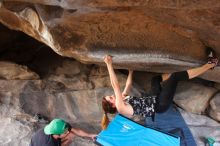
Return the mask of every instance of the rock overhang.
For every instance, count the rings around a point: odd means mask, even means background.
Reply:
[[[220,5],[218,1],[213,0],[208,3],[202,0],[196,2],[188,1],[184,2],[162,1],[142,1],[138,2],[130,1],[120,1],[116,0],[108,1],[91,1],[87,0],[83,1],[53,1],[35,0],[29,3],[24,0],[18,0],[14,1],[3,1],[0,10],[0,19],[1,23],[14,30],[19,30],[48,45],[57,53],[63,56],[74,58],[85,63],[92,63],[104,65],[103,58],[105,54],[109,54],[113,56],[114,66],[117,68],[141,70],[155,72],[170,72],[182,70],[198,66],[206,62],[206,57],[205,50],[207,46],[212,47],[219,57],[220,52],[219,47],[220,32],[218,22],[220,19],[219,13],[220,9]],[[220,80],[216,77],[219,72],[219,68],[205,74],[205,78],[216,81]]]

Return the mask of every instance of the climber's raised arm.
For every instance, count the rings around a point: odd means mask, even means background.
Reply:
[[[125,97],[128,95],[131,89],[133,80],[132,77],[133,79],[133,70],[129,70],[129,72],[126,83],[124,90],[122,93],[122,96]]]

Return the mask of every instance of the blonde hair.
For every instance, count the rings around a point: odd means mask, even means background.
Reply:
[[[107,113],[103,114],[103,115],[101,123],[102,130],[106,129],[110,121],[109,120]]]
[[[114,107],[111,106],[113,105],[104,98],[106,97],[103,97],[102,100],[102,106],[104,113],[103,118],[102,116],[101,126],[103,130],[106,129],[110,121],[109,120],[107,113],[109,113],[113,114],[117,112],[117,109]]]

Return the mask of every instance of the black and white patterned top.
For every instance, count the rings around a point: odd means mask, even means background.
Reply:
[[[155,114],[155,108],[156,100],[156,96],[152,96],[140,97],[126,96],[125,98],[125,102],[129,103],[132,107],[135,115],[139,115],[143,117],[153,117]]]

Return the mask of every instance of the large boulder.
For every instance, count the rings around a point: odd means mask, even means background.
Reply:
[[[189,82],[181,82],[178,87],[174,98],[175,103],[179,106],[185,110],[189,112],[200,114],[205,113],[205,111],[209,104],[209,101],[217,91],[216,89],[211,87],[207,87],[203,85]]]
[[[24,125],[18,121],[14,121],[13,119],[9,118],[4,118],[0,120],[1,127],[2,127],[0,131],[1,138],[0,143],[1,146],[17,145],[21,145],[25,146],[29,145],[31,136],[32,136],[32,131],[31,131],[29,126]]]
[[[215,95],[210,102],[209,113],[210,116],[217,121],[219,121],[220,123],[220,93],[219,93]]]

